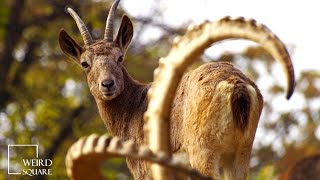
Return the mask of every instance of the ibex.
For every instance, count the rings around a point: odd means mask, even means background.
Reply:
[[[214,179],[220,179],[219,167],[223,168],[226,179],[245,179],[247,174],[252,146],[263,105],[263,98],[257,86],[239,70],[229,63],[208,63],[186,74],[181,81],[176,92],[171,110],[170,122],[171,142],[171,149],[172,153],[182,152],[187,154],[191,166],[201,173]],[[113,30],[114,12],[120,0],[116,0],[109,11],[104,38],[99,40],[93,40],[86,26],[77,14],[71,8],[67,9],[76,22],[84,41],[84,46],[79,45],[62,29],[59,35],[59,43],[63,52],[83,68],[86,73],[89,88],[96,101],[100,114],[108,130],[114,135],[118,136],[123,140],[133,139],[139,145],[143,144],[145,135],[143,129],[144,123],[143,116],[148,104],[147,93],[152,84],[143,84],[138,82],[131,77],[123,65],[126,53],[133,35],[133,28],[131,20],[124,14],[117,36],[113,40]],[[216,39],[210,39],[214,42],[234,38],[242,38],[259,42],[274,56],[280,61],[284,68],[288,80],[287,99],[292,95],[294,87],[294,73],[292,64],[287,51],[282,42],[268,29],[252,20],[245,20],[244,18],[232,19],[228,17],[216,22]],[[135,179],[145,179],[148,175],[149,167],[146,163],[128,158],[127,163]]]
[[[320,154],[317,154],[312,156],[306,157],[303,159],[299,161],[287,170],[279,179],[282,180],[319,180],[320,178]]]

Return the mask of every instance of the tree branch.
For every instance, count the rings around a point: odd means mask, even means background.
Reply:
[[[60,131],[54,140],[52,141],[51,146],[46,152],[41,159],[53,159],[53,158],[62,144],[72,133],[72,125],[75,119],[77,119],[80,115],[83,110],[84,110],[84,106],[82,105],[81,105],[75,109],[71,114],[66,123],[60,130]],[[41,176],[34,176],[33,179],[36,180],[41,180],[46,179],[45,176],[39,175]]]
[[[4,105],[10,97],[10,93],[6,91],[7,79],[9,70],[11,65],[13,61],[13,55],[12,55],[14,48],[18,42],[22,34],[23,29],[21,27],[21,21],[20,21],[25,4],[26,1],[20,0],[14,0],[10,9],[10,14],[9,18],[8,23],[6,26],[6,32],[4,37],[5,37],[3,45],[4,49],[3,50],[2,56],[0,56],[0,64],[1,62],[0,71],[0,81],[2,84],[0,87],[0,108],[4,106]]]
[[[51,146],[44,156],[44,159],[52,159],[63,142],[66,139],[72,134],[72,125],[75,119],[77,119],[81,113],[84,109],[84,107],[85,106],[81,105],[78,107],[73,111],[68,119],[67,123],[65,124],[63,128],[60,129],[60,131],[56,137],[53,141]]]
[[[0,81],[2,84],[0,87],[0,109],[4,108],[4,107],[10,99],[11,95],[7,88],[11,83],[15,81],[19,81],[19,77],[21,73],[17,71],[18,75],[14,75],[9,79],[8,74],[14,59],[13,52],[18,43],[22,36],[24,30],[29,27],[41,24],[42,26],[48,24],[57,19],[65,15],[64,10],[65,6],[66,6],[72,2],[70,0],[64,1],[64,3],[57,1],[48,1],[53,7],[53,12],[45,16],[35,17],[29,21],[25,22],[21,20],[22,16],[25,6],[26,1],[22,0],[14,0],[10,9],[11,13],[9,17],[8,23],[6,26],[6,32],[5,39],[3,45],[3,52],[0,56],[0,64],[1,62],[0,71]],[[22,64],[24,72],[26,71],[33,60],[27,57],[27,61]],[[32,43],[28,45],[28,48],[34,50],[38,46],[36,42],[33,38],[31,41]],[[33,51],[29,53],[33,58]]]

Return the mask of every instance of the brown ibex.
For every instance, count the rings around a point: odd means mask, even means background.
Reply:
[[[306,157],[296,163],[291,167],[289,167],[287,171],[278,179],[281,180],[319,180],[320,178],[320,154],[317,154],[312,156]]]
[[[171,153],[183,152],[188,155],[191,166],[203,174],[216,179],[220,178],[219,168],[223,167],[226,179],[245,179],[249,167],[249,163],[252,146],[263,105],[263,99],[257,86],[239,70],[228,63],[208,63],[183,76],[176,92],[171,95],[175,97],[170,110]],[[84,23],[72,9],[68,8],[69,12],[75,20],[84,40],[84,46],[78,45],[64,30],[60,30],[59,39],[60,46],[63,52],[78,63],[86,72],[89,88],[96,101],[101,116],[109,131],[123,140],[133,139],[139,145],[143,144],[145,135],[143,129],[144,123],[143,116],[148,104],[147,94],[152,84],[142,84],[133,79],[122,64],[127,50],[133,35],[133,27],[131,21],[125,14],[122,18],[120,29],[114,41],[113,36],[113,26],[114,12],[120,0],[116,0],[109,11],[104,38],[100,40],[93,40]],[[201,27],[203,31],[193,30],[191,36],[201,45],[194,50],[199,54],[208,45],[225,39],[240,38],[251,40],[259,43],[275,57],[283,66],[288,81],[287,98],[292,95],[294,87],[294,70],[288,53],[282,42],[266,27],[257,23],[253,20],[246,20],[242,18],[232,19],[228,17],[211,24],[206,23]],[[147,175],[149,166],[143,162],[128,158],[127,163],[135,179],[144,179]],[[181,58],[172,54],[171,60]],[[211,36],[202,35],[204,31]],[[191,54],[185,53],[190,57],[196,58]],[[176,48],[184,50],[181,46]],[[190,50],[186,47],[185,51]]]

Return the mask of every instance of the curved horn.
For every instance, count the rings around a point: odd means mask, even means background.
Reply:
[[[114,17],[114,13],[120,1],[121,0],[115,0],[109,12],[108,17],[106,22],[106,26],[104,38],[106,41],[111,42],[113,41],[113,25]]]
[[[85,45],[90,45],[93,41],[93,40],[85,24],[84,23],[75,11],[71,8],[67,8],[67,10],[76,22],[77,25],[83,38]]]
[[[185,35],[174,40],[173,46],[167,57],[160,59],[158,68],[154,72],[154,81],[148,93],[149,104],[147,110],[144,115],[144,119],[146,123],[145,133],[149,138],[147,139],[150,149],[154,152],[162,151],[166,153],[170,153],[168,146],[170,135],[168,120],[170,115],[170,109],[176,90],[186,68],[197,59],[197,57],[203,53],[205,49],[211,46],[211,44],[227,39],[247,39],[258,43],[268,51],[274,58],[280,62],[286,75],[287,81],[287,87],[286,96],[289,100],[293,92],[295,82],[293,66],[289,54],[284,45],[275,34],[274,34],[265,26],[257,23],[253,20],[245,20],[244,18],[230,19],[230,17],[226,17],[217,22],[206,22],[189,30]],[[151,168],[152,173],[162,170],[159,166],[154,165]]]
[[[106,135],[99,136],[95,134],[89,135],[91,136],[81,138],[70,147],[66,156],[65,163],[66,163],[67,173],[70,179],[84,180],[91,179],[95,180],[98,179],[102,179],[100,170],[100,166],[101,162],[109,159],[113,157],[124,157],[142,160],[160,164],[169,168],[174,169],[174,172],[178,172],[188,176],[195,179],[207,180],[212,178],[201,175],[197,170],[193,169],[185,164],[179,159],[171,158],[162,153],[152,153],[147,146],[139,146],[132,141],[134,140],[122,141],[117,137],[110,137]]]

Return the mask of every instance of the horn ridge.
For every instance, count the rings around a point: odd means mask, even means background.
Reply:
[[[86,26],[82,20],[78,15],[73,9],[69,7],[68,9],[67,7],[67,10],[71,16],[72,16],[75,21],[82,36],[84,41],[85,45],[90,45],[93,41],[93,40]]]
[[[111,7],[109,12],[108,15],[106,23],[106,27],[105,31],[104,38],[106,41],[111,42],[113,41],[113,30],[114,14],[116,9],[120,1],[121,0],[115,0]]]

